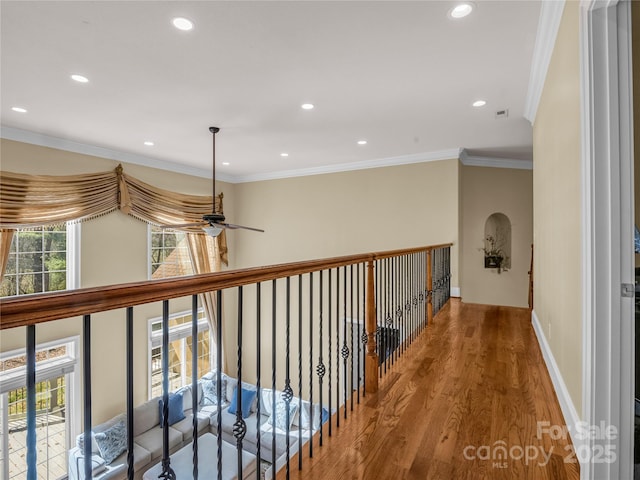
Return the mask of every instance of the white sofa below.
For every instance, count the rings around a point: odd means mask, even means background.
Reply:
[[[243,382],[240,408],[247,429],[243,441],[243,449],[257,456],[258,435],[260,431],[260,458],[273,464],[275,438],[275,472],[287,462],[287,443],[286,404],[282,398],[282,392],[275,390],[275,413],[274,408],[274,390],[262,388],[259,397],[254,385]],[[235,398],[237,379],[222,374],[221,398],[217,399],[217,380],[215,372],[209,372],[198,381],[198,409],[196,413],[199,437],[208,432],[216,435],[218,431],[218,409],[220,408],[222,439],[235,447],[236,439],[233,433],[233,426],[237,418],[233,408],[238,403]],[[106,422],[94,427],[92,431],[92,454],[93,478],[97,480],[123,480],[127,478],[126,415],[120,414]],[[163,446],[163,430],[160,424],[159,398],[157,397],[142,404],[134,409],[134,480],[141,480],[144,472],[161,461]],[[192,386],[187,386],[171,394],[169,401],[169,447],[172,454],[191,442],[193,433]],[[298,450],[300,440],[305,444],[328,418],[328,412],[317,404],[312,404],[294,397],[291,401],[289,424],[289,455],[294,455]],[[82,435],[77,438],[77,445],[69,451],[69,480],[85,480]],[[272,478],[273,466],[266,473],[266,480]],[[260,407],[260,415],[258,419],[258,403]]]
[[[92,466],[93,478],[97,480],[121,480],[127,478],[126,415],[120,414],[92,429]],[[163,433],[160,423],[160,415],[159,396],[134,408],[134,476],[136,480],[142,478],[142,472],[162,459]],[[192,386],[187,386],[174,393],[182,397],[182,409],[178,408],[173,411],[181,411],[183,418],[170,425],[169,429],[169,444],[171,454],[190,442],[193,437]],[[69,451],[69,480],[84,480],[83,433],[76,438],[76,446]],[[217,412],[217,407],[207,406],[197,411],[198,436],[210,429],[210,415]],[[112,460],[106,451],[111,450],[118,453]],[[202,394],[201,384],[198,388],[199,401]],[[169,421],[172,420],[170,411]]]

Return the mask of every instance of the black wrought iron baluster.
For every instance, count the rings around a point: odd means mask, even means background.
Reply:
[[[347,283],[347,266],[343,266],[343,343],[341,353],[343,360],[344,377],[343,384],[344,415],[345,421],[347,417],[347,411],[348,379],[349,377],[347,372],[349,353],[349,348],[347,345]]]
[[[401,307],[403,310],[403,315],[405,326],[407,333],[408,341],[407,348],[411,345],[412,339],[411,325],[410,312],[408,306],[408,283],[409,279],[407,261],[407,256],[405,255],[400,257],[400,261],[402,273],[402,302]]]
[[[402,318],[402,310],[400,306],[401,284],[401,279],[399,269],[399,264],[398,257],[392,257],[389,261],[389,267],[391,272],[392,278],[391,282],[393,287],[392,294],[392,299],[393,309],[391,313],[391,318],[392,326],[390,330],[398,333],[399,342],[398,346],[392,345],[392,355],[395,355],[396,361],[402,350],[403,346],[402,347],[403,334],[401,326]]]
[[[162,421],[163,445],[162,468],[162,472],[158,477],[166,480],[175,480],[176,476],[170,464],[169,447],[169,425],[168,421],[169,413],[169,382],[168,378],[169,362],[169,301],[165,299],[162,303],[162,367],[163,373],[162,378],[163,390]]]
[[[298,400],[299,410],[302,406],[302,314],[303,310],[302,305],[302,290],[303,292],[302,283],[302,275],[298,275],[298,280]],[[300,453],[298,456],[298,469],[302,470],[302,428],[298,428],[298,444]]]
[[[272,399],[271,403],[272,413],[275,411],[276,405],[276,339],[277,307],[276,309],[277,301],[277,283],[275,279],[272,282],[272,360],[272,389],[271,393]],[[275,475],[276,455],[276,435],[275,428],[272,428],[272,464]]]
[[[406,279],[404,267],[404,257],[400,256],[395,259],[397,260],[399,292],[398,297],[398,305],[397,310],[399,314],[400,322],[400,330],[404,332],[403,337],[404,339],[403,346],[399,349],[398,358],[406,351],[410,340],[410,334],[407,322],[407,316],[405,308],[406,290]]]
[[[387,321],[386,316],[382,313],[384,304],[382,293],[388,289],[388,285],[385,285],[382,266],[385,261],[384,259],[375,261],[375,269],[376,289],[377,293],[376,298],[376,318],[377,326],[376,330],[377,336],[377,345],[379,356],[379,363],[381,363],[379,370],[380,379],[387,372],[387,366],[385,352],[386,345],[385,338],[386,340],[385,326]]]
[[[192,420],[193,438],[192,446],[193,462],[193,479],[198,480],[198,295],[192,295],[192,313],[191,311],[192,329],[191,333],[192,339],[192,380],[192,384],[191,388],[192,394],[192,412],[193,416]]]
[[[290,298],[290,277],[286,277],[286,332],[285,337],[286,341],[285,352],[285,387],[283,391],[282,396],[285,402],[286,408],[285,419],[286,417],[286,436],[285,440],[286,446],[286,478],[289,479],[290,475],[290,435],[290,405],[294,395],[290,382],[290,323],[291,319]]]
[[[332,416],[333,411],[332,406],[332,387],[333,383],[332,370],[332,310],[333,312],[332,303],[332,269],[328,269],[328,306],[327,304],[328,317],[327,321],[328,325],[328,371],[329,375],[328,382],[328,405],[330,413],[330,416],[328,428],[328,432],[330,437],[332,436]]]
[[[319,274],[319,354],[318,364],[316,368],[316,373],[319,379],[319,400],[321,411],[319,434],[319,445],[323,446],[323,424],[322,420],[323,396],[323,379],[326,372],[326,368],[323,362],[323,352],[324,348],[323,335],[323,294],[324,290],[323,271],[321,270]],[[329,419],[329,425],[331,424],[330,417]],[[330,404],[329,406],[329,411],[331,411]]]
[[[92,441],[91,437],[92,411],[92,401],[91,352],[91,320],[90,315],[83,315],[83,372],[84,394],[84,443],[83,447],[84,461],[84,468],[85,478],[92,478]],[[34,423],[34,440],[35,438],[35,402],[34,405],[34,415],[33,419]],[[35,365],[35,349],[34,351],[34,367]]]
[[[412,339],[415,340],[415,335],[416,331],[414,306],[413,302],[414,296],[413,290],[414,286],[414,280],[413,273],[414,275],[413,264],[413,255],[407,255],[408,279],[408,295],[407,302],[408,308],[410,312],[410,320],[412,335]]]
[[[433,271],[433,302],[434,318],[439,308],[438,304],[439,302],[439,289],[438,285],[439,277],[438,268],[439,264],[438,259],[438,249],[433,249],[433,262],[434,266]]]
[[[360,397],[361,375],[360,369],[361,365],[361,361],[360,357],[361,353],[361,335],[360,320],[361,322],[360,309],[360,262],[356,266],[356,307],[357,329],[356,342],[355,340],[357,351],[357,394],[357,404],[360,404]]]
[[[260,428],[262,397],[261,384],[261,303],[261,283],[256,283],[256,372],[256,386],[258,399],[257,403],[256,424],[256,436],[257,440],[256,449],[256,457],[258,464],[261,462],[261,428]],[[262,480],[262,473],[260,468],[256,468],[256,480]]]
[[[27,325],[26,330],[26,379],[27,401],[27,480],[35,480],[38,478],[37,469],[37,449],[36,426],[36,336],[35,325]],[[91,436],[90,375],[90,362],[86,362],[87,357],[90,357],[90,348],[86,348],[90,341],[90,331],[87,326],[89,321],[85,320],[84,338],[85,344],[85,372],[89,369],[89,409],[86,408],[87,390],[85,387],[85,417],[84,452],[85,478],[91,478]],[[5,454],[5,461],[7,461],[6,452],[2,452]],[[88,412],[88,423],[87,420],[87,410]],[[87,376],[85,373],[85,381]]]
[[[336,270],[336,316],[335,321],[336,333],[336,355],[335,359],[336,363],[336,406],[338,414],[336,416],[336,427],[340,427],[340,417],[339,413],[340,407],[340,269],[339,266]]]
[[[247,430],[246,423],[242,415],[242,344],[243,322],[243,287],[239,285],[238,289],[237,322],[237,375],[236,398],[237,402],[236,415],[236,419],[233,425],[233,434],[236,439],[237,457],[237,478],[242,478],[242,464],[243,440]]]
[[[222,397],[222,313],[222,291],[218,290],[216,293],[216,394],[219,401]],[[221,405],[218,405],[217,414],[217,479],[222,480],[222,410]]]
[[[366,346],[368,342],[368,337],[367,332],[365,327],[366,325],[366,280],[365,282],[366,267],[364,263],[362,265],[362,288],[363,286],[362,295],[362,320],[363,324],[361,341],[362,345],[362,352],[363,356],[366,355]],[[366,372],[365,363],[363,358],[362,365],[362,396],[365,397],[366,395],[366,388],[363,387],[366,385]],[[359,347],[360,349],[360,342]]]
[[[446,266],[447,268],[447,280],[448,278],[447,287],[447,300],[449,300],[451,295],[451,249],[452,248],[448,247],[446,248],[447,254],[446,260],[447,262]]]
[[[353,263],[349,267],[349,276],[350,280],[349,295],[350,300],[349,304],[350,312],[349,335],[349,350],[353,349],[354,310],[353,299],[354,292],[353,285],[354,287],[353,276]],[[354,383],[354,371],[353,356],[352,352],[349,352],[350,372],[350,384],[349,388],[350,404],[350,410],[353,411],[354,403],[353,385]],[[345,342],[346,344],[346,337]]]
[[[133,359],[133,307],[127,307],[126,312],[126,381],[127,389],[126,393],[127,397],[126,403],[127,413],[127,476],[128,480],[133,480],[134,476],[134,443],[133,439],[134,433],[134,425],[133,412],[134,406]]]
[[[436,302],[435,309],[436,307],[436,312],[440,310],[442,304],[441,300],[442,296],[442,292],[441,261],[441,249],[436,249],[434,252],[434,257],[436,262],[436,266],[435,271],[436,272],[435,279],[435,288],[434,286]]]
[[[416,310],[417,304],[416,291],[415,293],[416,283],[415,254],[408,255],[408,259],[410,270],[410,286],[409,293],[410,291],[409,299],[411,311],[411,317],[414,340],[416,339],[418,330]]]
[[[419,310],[421,330],[424,330],[425,326],[426,313],[425,306],[426,305],[425,298],[426,283],[425,270],[426,272],[425,263],[425,252],[421,251],[419,255],[417,266],[419,274],[420,279],[418,292],[420,305],[420,312]]]
[[[410,337],[412,344],[414,339],[413,322],[413,316],[411,310],[411,264],[410,260],[409,255],[405,255],[404,258],[405,282],[405,288],[404,309],[407,319],[406,321],[409,326],[409,330],[411,333]]]
[[[312,432],[313,430],[314,421],[313,394],[313,341],[313,272],[310,272],[309,277],[309,395],[310,397],[309,402],[311,406],[311,420]],[[309,457],[313,459],[313,442],[311,438],[309,442]],[[320,342],[320,349],[322,345]]]

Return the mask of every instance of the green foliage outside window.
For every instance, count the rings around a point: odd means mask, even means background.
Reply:
[[[41,227],[33,230],[18,230],[13,238],[4,278],[0,286],[0,297],[62,290],[66,289],[66,256],[67,244],[66,225]]]

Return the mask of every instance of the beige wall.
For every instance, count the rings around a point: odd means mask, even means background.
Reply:
[[[462,166],[461,171],[461,235],[463,242],[460,258],[462,300],[468,303],[476,303],[524,307],[528,306],[529,269],[533,234],[533,172],[528,170]],[[485,222],[490,215],[497,212],[505,214],[511,222],[511,268],[498,274],[497,269],[484,269],[484,253],[480,250],[483,246]]]
[[[581,206],[580,123],[579,2],[566,2],[560,27],[534,126],[534,161],[533,184],[534,212],[534,308],[577,412],[580,414],[582,405],[582,365],[581,280],[582,276],[581,255]]]
[[[146,224],[118,212],[83,223],[80,227],[81,242],[80,249],[80,288],[147,280],[148,239]],[[125,312],[121,310],[95,315],[92,320],[92,335],[93,419],[95,423],[103,421],[124,410],[125,397]],[[2,170],[35,174],[63,175],[104,171],[115,168],[118,162],[110,160],[16,142],[3,139],[0,144]],[[147,320],[161,316],[161,304],[151,304],[138,307],[134,310],[135,318],[134,335],[136,340],[134,356],[135,368],[135,402],[140,403],[147,399]],[[123,163],[125,172],[155,186],[185,193],[210,195],[211,180],[173,173],[162,170]],[[36,330],[38,344],[81,334],[81,319],[71,319],[40,326]],[[2,352],[24,347],[24,328],[2,332],[0,345]],[[225,209],[231,212],[234,201],[233,185],[220,183],[218,188],[225,193]],[[170,302],[172,312],[189,310],[191,306],[189,298]],[[232,258],[235,254],[230,237],[230,247]]]
[[[236,245],[242,256],[237,263],[239,267],[284,262],[452,242],[452,286],[458,286],[458,190],[459,161],[455,159],[408,165],[241,184],[236,185],[236,210],[238,223],[264,228],[267,233],[259,235],[236,233]]]

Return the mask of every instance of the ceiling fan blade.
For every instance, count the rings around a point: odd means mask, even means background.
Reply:
[[[264,233],[264,231],[265,230],[256,228],[238,225],[226,223],[219,223],[218,225],[224,226],[225,228],[232,229],[242,229],[254,231]]]
[[[175,224],[161,225],[160,227],[163,229],[176,229],[187,228],[200,227],[209,224],[206,222],[201,222],[203,221],[199,222],[180,224]]]

